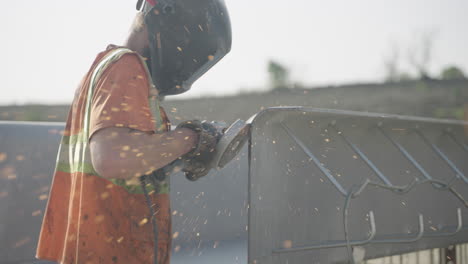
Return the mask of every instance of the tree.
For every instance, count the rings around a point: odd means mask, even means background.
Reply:
[[[399,81],[399,72],[398,68],[399,56],[399,51],[398,46],[394,43],[391,48],[391,50],[388,55],[387,54],[384,58],[385,78],[385,82],[395,82]]]
[[[414,78],[408,73],[404,72],[400,70],[400,50],[397,44],[394,42],[390,47],[390,51],[384,55],[383,61],[385,73],[384,80],[386,82],[396,82],[409,81]]]
[[[429,30],[416,35],[416,41],[414,45],[408,49],[408,56],[409,62],[415,69],[418,72],[420,79],[431,79],[429,72],[429,67],[432,61],[433,55],[433,50],[435,35],[435,31]]]
[[[281,64],[277,62],[273,61],[269,61],[268,65],[268,69],[271,87],[274,89],[283,88],[287,88],[289,84],[289,69]]]
[[[455,80],[466,79],[466,77],[462,70],[456,66],[453,66],[453,65],[443,69],[441,73],[440,78],[444,80]]]

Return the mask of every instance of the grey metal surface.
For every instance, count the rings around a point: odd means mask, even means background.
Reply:
[[[463,130],[463,122],[318,109],[292,108],[275,108],[264,111],[257,115],[252,124],[252,136],[250,178],[249,243],[249,263],[324,263],[347,262],[352,254],[353,248],[367,259],[468,242],[468,185],[466,179],[468,172],[468,153],[466,149],[467,138]]]
[[[173,217],[173,263],[185,263],[186,258],[193,259],[194,263],[202,263],[195,261],[211,259],[212,263],[247,263],[247,187],[248,179],[246,147],[238,158],[220,171],[214,171],[204,178],[196,182],[190,182],[181,174],[173,176],[171,194]],[[57,150],[64,124],[60,123],[34,123],[0,122],[0,263],[33,263],[38,236],[56,159]]]
[[[10,262],[34,259],[35,248],[45,206],[47,201],[52,172],[54,166],[60,135],[63,125],[59,124],[5,123],[0,123],[0,244],[0,256],[1,262]]]

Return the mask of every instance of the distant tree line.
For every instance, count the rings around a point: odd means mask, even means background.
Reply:
[[[429,68],[433,60],[435,33],[434,31],[426,31],[415,35],[415,42],[408,48],[406,56],[407,62],[413,71],[415,71],[417,75],[413,76],[409,73],[401,70],[400,68],[402,61],[401,53],[399,47],[394,43],[391,45],[390,50],[386,56],[385,56],[383,61],[385,73],[384,80],[386,82],[398,82],[418,79],[423,80],[439,79],[444,80],[457,80],[468,79],[462,69],[455,65],[450,65],[443,68],[438,75],[432,76],[429,72]]]
[[[439,73],[432,75],[429,70],[434,58],[434,51],[435,31],[426,31],[428,30],[414,34],[414,43],[408,47],[406,53],[402,54],[401,50],[396,43],[392,43],[389,52],[383,57],[384,75],[384,82],[399,82],[415,80],[465,80],[468,78],[461,68],[456,65],[450,65],[443,67]],[[267,69],[269,77],[269,85],[273,90],[284,89],[288,89],[294,87],[303,86],[291,80],[290,75],[291,71],[287,66],[275,60],[270,60],[267,65]],[[403,63],[409,66],[409,72],[401,69]]]

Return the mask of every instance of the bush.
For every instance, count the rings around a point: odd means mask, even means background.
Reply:
[[[449,66],[442,70],[441,75],[441,79],[446,80],[461,80],[466,79],[466,77],[462,70],[459,68],[455,66]]]

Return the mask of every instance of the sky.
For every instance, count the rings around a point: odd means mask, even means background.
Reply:
[[[178,98],[233,94],[242,91],[260,91],[268,89],[267,64],[269,60],[279,61],[290,69],[292,81],[308,86],[335,85],[350,83],[382,81],[385,75],[383,63],[385,57],[397,46],[401,70],[412,73],[412,69],[408,62],[408,50],[420,47],[419,42],[422,34],[430,33],[433,40],[432,59],[429,65],[430,74],[437,75],[447,65],[456,65],[468,73],[468,0],[359,0],[355,1],[333,0],[322,1],[310,0],[226,0],[232,21],[233,33],[233,45],[231,53],[193,85],[191,90]],[[3,53],[0,62],[2,84],[1,88],[0,105],[33,103],[50,104],[69,104],[80,80],[88,70],[96,55],[110,43],[121,45],[126,38],[135,13],[136,0],[90,0],[72,1],[46,0],[40,1],[24,0],[20,1],[2,1],[0,11],[0,31],[3,36],[0,42],[0,49]]]

